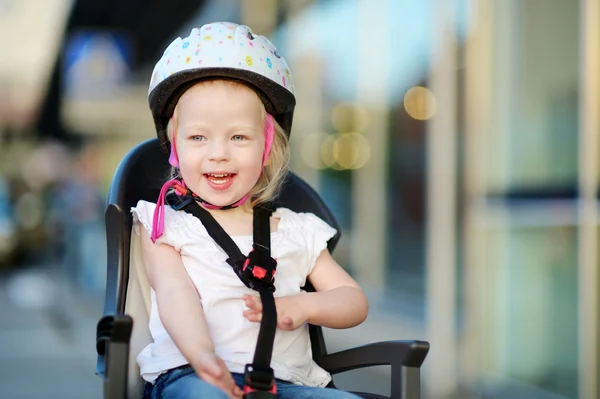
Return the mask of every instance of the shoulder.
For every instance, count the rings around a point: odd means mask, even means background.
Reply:
[[[139,200],[135,207],[132,207],[130,210],[134,217],[134,221],[136,220],[144,224],[144,222],[148,221],[151,223],[155,213],[157,204],[156,203],[143,200]],[[170,223],[175,222],[179,224],[186,220],[182,216],[183,212],[179,212],[172,209],[169,205],[164,205],[165,219],[166,224],[169,219]]]
[[[168,205],[164,205],[164,235],[166,240],[176,243],[178,247],[183,245],[196,238],[208,236],[204,227],[199,220],[183,211],[177,211],[173,209]],[[131,210],[134,222],[140,223],[148,232],[152,231],[153,222],[157,205],[156,203],[143,200],[140,200]]]
[[[295,212],[286,208],[278,208],[273,216],[280,217],[279,228],[280,236],[283,240],[285,249],[289,250],[292,255],[293,253],[294,267],[300,275],[300,286],[305,286],[306,278],[311,273],[316,263],[316,259],[327,247],[328,242],[337,234],[337,230],[332,227],[327,223],[313,213],[305,212]]]
[[[332,236],[336,234],[337,230],[332,227],[327,223],[313,213],[305,212],[296,212],[287,208],[277,208],[273,215],[280,218],[279,228],[283,230],[303,230],[304,232],[319,231],[327,233]]]
[[[190,221],[196,219],[193,217],[189,218],[186,216],[192,216],[183,211],[177,211],[173,209],[166,203],[164,207],[165,217],[165,223],[167,218],[171,219],[180,223],[186,221],[189,223]],[[148,214],[153,215],[156,210],[156,203],[143,200],[139,200],[135,207],[131,207],[131,211],[134,215],[138,214]]]
[[[143,200],[139,200],[135,206],[131,208],[131,212],[135,214],[135,213],[140,212],[145,212],[149,210],[155,211],[154,210],[155,206],[156,208],[156,203],[151,202]]]

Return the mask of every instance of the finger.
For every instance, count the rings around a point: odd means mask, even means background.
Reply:
[[[253,303],[251,299],[247,298],[245,298],[244,301],[245,305],[247,308],[251,308],[252,310],[253,304]]]
[[[254,297],[248,294],[244,294],[243,297],[244,302],[248,305],[249,304],[254,302]]]
[[[233,393],[237,396],[235,397],[241,397],[243,395],[243,391],[236,385],[235,385]]]
[[[232,375],[228,371],[226,378],[223,382],[226,386],[225,392],[226,391],[230,397],[237,398],[241,397],[241,392],[234,379]]]
[[[239,395],[238,395],[232,392],[228,393],[227,394],[228,398],[231,399],[239,399],[243,396]]]
[[[243,310],[243,315],[257,315],[262,313],[263,312],[256,311],[252,309],[248,309],[244,311]]]
[[[230,390],[232,397],[237,399],[242,398],[243,394],[243,391],[234,383],[234,385]]]
[[[250,296],[250,301],[249,301],[252,305],[252,307],[260,311],[262,311],[262,303],[259,297]]]
[[[251,309],[258,311],[262,311],[262,304],[258,298],[252,297],[248,297],[250,298],[245,299],[245,305]]]
[[[225,383],[221,380],[215,380],[215,382],[211,384],[213,385],[221,390],[226,394],[229,399],[240,399],[242,395],[239,395],[235,394],[232,388],[232,387]]]
[[[232,391],[231,386],[225,379],[224,377],[219,378],[215,378],[211,375],[206,373],[201,372],[200,374],[199,372],[199,377],[204,381],[220,389],[224,392],[229,396]]]
[[[257,312],[253,311],[249,310],[251,311],[246,311],[244,312],[244,316],[248,321],[255,322],[260,322],[262,319],[262,313]]]

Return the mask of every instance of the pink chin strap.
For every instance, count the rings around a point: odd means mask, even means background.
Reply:
[[[217,206],[209,203],[203,200],[189,189],[183,180],[174,178],[167,181],[162,187],[158,198],[153,217],[153,222],[151,236],[152,242],[156,242],[157,239],[163,235],[164,231],[165,201],[167,191],[171,188],[175,188],[175,193],[180,196],[191,194],[194,199],[200,202],[205,208],[213,210],[234,208],[239,206],[246,202],[248,198],[248,194],[244,195],[241,199],[232,204],[224,206]],[[262,165],[263,168],[270,152],[274,136],[274,124],[272,115],[267,113],[265,119],[265,146],[263,154]],[[173,127],[171,146],[171,150],[169,158],[169,163],[174,167],[179,168],[179,162],[176,147],[175,132],[173,118],[171,116],[171,123]]]

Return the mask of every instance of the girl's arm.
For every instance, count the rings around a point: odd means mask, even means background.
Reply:
[[[151,286],[155,291],[159,314],[163,325],[185,358],[195,367],[199,354],[205,352],[214,352],[214,347],[205,318],[198,293],[185,269],[179,253],[171,245],[151,243],[149,233],[141,227],[141,236],[143,260],[147,277]]]
[[[311,273],[308,278],[317,292],[304,294],[297,297],[301,302],[309,323],[335,329],[340,329],[353,327],[361,323],[366,319],[368,312],[368,302],[364,293],[356,282],[332,257],[327,249],[321,252]]]
[[[172,246],[164,244],[153,244],[146,230],[142,228],[141,233],[143,260],[149,282],[155,292],[159,315],[163,325],[176,345],[200,378],[213,385],[222,389],[230,399],[241,398],[242,392],[236,384],[222,359],[218,358],[214,352],[214,347],[200,301],[199,295],[185,269],[180,255]]]

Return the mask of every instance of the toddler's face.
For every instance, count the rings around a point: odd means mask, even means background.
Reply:
[[[258,96],[250,89],[244,86],[222,81],[201,82],[188,90],[182,95],[178,103],[178,114],[176,144],[181,173],[186,185],[205,200],[214,205],[223,206],[236,202],[250,191],[259,179],[262,169],[262,157],[265,143],[262,104]]]

